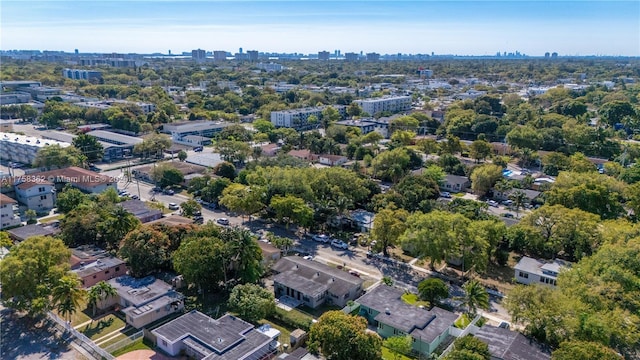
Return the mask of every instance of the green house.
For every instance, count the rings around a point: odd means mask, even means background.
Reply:
[[[355,301],[361,306],[359,314],[367,319],[369,323],[377,328],[377,333],[384,338],[410,335],[413,340],[413,350],[418,353],[429,355],[450,335],[450,331],[459,315],[437,307],[428,310],[405,303],[401,298],[404,292],[403,290],[385,285],[381,285],[371,290]]]

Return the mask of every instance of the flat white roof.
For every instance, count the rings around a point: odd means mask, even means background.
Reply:
[[[44,139],[35,137],[16,134],[14,133],[8,133],[0,132],[0,141],[14,143],[22,145],[27,145],[41,148],[50,145],[58,145],[64,148],[71,146],[71,143],[54,140]]]

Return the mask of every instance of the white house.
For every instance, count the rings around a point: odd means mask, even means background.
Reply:
[[[363,110],[365,112],[371,115],[381,112],[387,112],[396,113],[411,110],[412,98],[411,96],[389,96],[385,97],[371,99],[355,100],[354,102],[360,106]]]
[[[55,207],[55,200],[56,196],[54,184],[50,181],[44,180],[46,177],[42,178],[38,176],[34,176],[32,180],[27,177],[28,181],[24,181],[15,185],[14,189],[19,202],[27,206],[27,208],[39,212],[47,211]]]
[[[5,195],[0,193],[0,229],[16,226],[21,224],[21,220],[14,209],[14,205],[17,204],[17,201]]]
[[[515,275],[516,281],[522,284],[536,284],[547,285],[555,287],[558,275],[561,270],[570,266],[570,264],[564,261],[556,259],[556,260],[548,262],[543,261],[524,256],[515,267]]]
[[[169,355],[174,356],[183,353],[190,358],[201,359],[231,360],[248,359],[267,359],[277,353],[279,344],[277,340],[280,332],[268,325],[264,325],[256,329],[253,325],[237,317],[227,314],[216,320],[200,312],[194,310],[151,331],[156,337],[156,345]]]

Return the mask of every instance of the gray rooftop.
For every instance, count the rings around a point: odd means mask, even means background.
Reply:
[[[445,181],[446,183],[457,184],[462,184],[460,185],[470,182],[469,178],[465,176],[452,175],[448,174],[445,177]]]
[[[437,307],[428,310],[405,303],[401,298],[404,292],[404,290],[384,285],[379,285],[355,301],[362,305],[380,312],[374,319],[377,321],[401,330],[415,338],[419,338],[430,343],[452,326],[459,315]]]
[[[163,281],[150,276],[144,278],[138,279],[127,276],[122,276],[108,281],[117,291],[119,296],[135,306],[139,307],[154,300],[159,298],[172,291],[172,287]]]
[[[207,121],[203,122],[185,122],[174,124],[165,124],[163,128],[165,132],[173,132],[171,131],[182,132],[205,131],[215,129],[220,129],[225,128],[233,124],[229,122]]]
[[[523,256],[513,269],[533,274],[555,277],[559,273],[562,268],[570,267],[570,264],[561,260],[556,259],[556,260],[550,262],[546,262],[541,260],[534,259],[526,256]]]
[[[155,335],[160,336],[172,343],[182,341],[188,345],[196,348],[207,355],[204,359],[227,360],[235,360],[240,359],[271,341],[270,337],[254,329],[253,325],[239,318],[227,314],[216,320],[211,318],[200,312],[194,310],[152,331]]]
[[[128,212],[132,214],[139,219],[147,217],[153,215],[162,214],[161,210],[149,208],[143,201],[139,200],[128,200],[117,204]]]
[[[17,241],[23,241],[30,237],[37,236],[51,236],[56,234],[59,230],[56,228],[49,226],[45,226],[38,224],[33,224],[7,230],[8,234]]]
[[[82,278],[96,274],[116,266],[123,265],[124,261],[118,258],[114,257],[102,257],[104,258],[97,259],[72,271]]]
[[[103,130],[96,130],[87,132],[87,134],[95,137],[101,140],[104,139],[118,143],[118,145],[134,145],[142,142],[144,140],[138,137],[134,137],[117,133]]]
[[[278,273],[274,278],[275,281],[306,294],[313,296],[318,295],[326,291],[338,296],[346,294],[355,287],[362,286],[363,280],[344,271],[313,261],[306,260],[300,257],[294,256],[289,256],[281,259],[272,266],[273,270]]]
[[[488,344],[489,349],[492,359],[511,360],[547,360],[551,358],[550,353],[538,344],[528,339],[523,335],[517,332],[488,325],[483,325],[475,335],[480,340]]]

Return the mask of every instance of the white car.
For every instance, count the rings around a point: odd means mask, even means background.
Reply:
[[[313,235],[312,238],[313,240],[319,242],[326,243],[330,242],[330,238],[325,234],[315,234],[317,235]]]
[[[489,203],[487,204],[493,207],[499,207],[499,205],[496,201],[492,200],[490,200],[486,203]]]
[[[305,256],[304,255],[303,259],[308,260],[313,260],[313,256],[309,255]]]
[[[345,250],[348,249],[348,245],[342,241],[334,239],[334,240],[331,241],[331,246],[341,249]]]
[[[178,210],[179,208],[179,206],[175,203],[169,203],[168,206],[169,209],[172,210]]]
[[[226,218],[220,218],[216,220],[217,223],[223,225],[229,225],[229,220]]]

